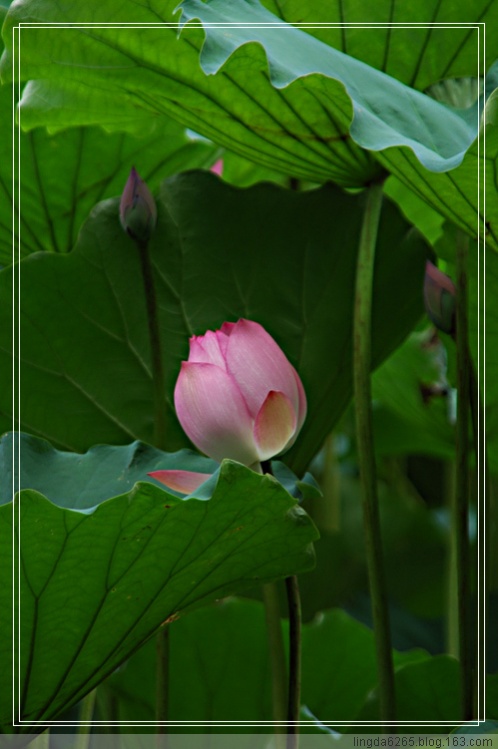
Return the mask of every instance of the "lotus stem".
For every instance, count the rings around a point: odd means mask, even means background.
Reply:
[[[154,445],[162,450],[166,450],[166,408],[164,376],[162,362],[158,309],[150,255],[147,242],[137,242],[139,253],[147,313],[147,317],[151,355],[154,402]]]
[[[375,249],[382,202],[382,184],[373,184],[368,189],[358,252],[354,316],[354,347],[353,360],[356,430],[363,509],[365,543],[374,631],[379,683],[380,713],[384,732],[389,733],[393,731],[386,725],[396,721],[394,674],[386,587],[383,563],[372,424],[371,395],[371,319]]]
[[[74,749],[88,749],[90,742],[90,737],[95,704],[96,698],[97,688],[93,688],[83,699],[81,703],[80,716],[80,725],[79,725],[75,741]]]
[[[272,701],[274,728],[277,749],[284,749],[285,743],[282,735],[286,733],[285,727],[287,702],[287,674],[285,652],[282,633],[277,583],[267,583],[262,586],[263,601],[265,608],[266,623],[272,686]]]
[[[456,569],[456,542],[455,535],[452,531],[449,535],[449,540],[447,554],[447,572],[446,609],[446,652],[450,655],[458,659],[459,655],[459,630],[458,607],[458,589]],[[445,469],[445,504],[448,510],[450,517],[453,517],[453,510],[454,502],[456,473],[454,460],[446,462]]]
[[[332,432],[326,439],[324,445],[324,466],[320,482],[325,500],[321,502],[314,508],[314,519],[319,528],[329,533],[335,533],[340,531],[341,523],[341,497],[340,474],[336,452],[336,435]]]
[[[146,305],[152,368],[152,372],[154,399],[154,444],[161,450],[166,450],[166,415],[165,392],[157,302],[150,255],[147,241],[137,241],[141,267]],[[167,730],[169,683],[169,631],[167,626],[158,632],[156,644],[157,659],[156,664],[156,708],[157,734],[166,734]]]
[[[299,586],[297,576],[293,575],[285,579],[288,604],[289,628],[289,678],[287,683],[285,656],[281,628],[277,588],[275,584],[267,584],[263,586],[263,596],[265,604],[272,670],[274,722],[281,724],[287,722],[287,749],[297,749],[299,728],[301,676],[301,608]],[[271,461],[262,461],[261,468],[263,473],[272,475]],[[274,731],[279,735],[284,730]]]
[[[478,626],[473,625],[477,636],[477,646],[473,650],[474,663],[481,666],[480,672],[475,667],[474,680],[475,689],[474,702],[474,716],[482,720],[485,710],[485,670],[484,655],[480,645],[486,642],[490,591],[493,585],[492,572],[495,567],[490,557],[496,551],[496,545],[493,541],[496,533],[496,521],[491,505],[491,496],[492,488],[486,442],[484,405],[479,386],[479,377],[469,352],[469,382],[470,406],[478,486],[477,498],[478,504],[478,556],[477,560],[478,570]],[[483,255],[479,257],[479,263],[484,262],[484,245],[481,250]]]
[[[298,749],[299,720],[300,712],[301,678],[301,606],[299,586],[297,576],[293,575],[285,579],[288,603],[289,625],[289,680],[287,716],[288,728],[287,749]]]
[[[477,644],[486,642],[487,624],[487,613],[489,609],[489,596],[491,587],[490,574],[491,567],[490,556],[493,547],[490,542],[492,534],[491,529],[493,515],[491,511],[491,485],[484,427],[485,423],[483,403],[480,397],[477,373],[470,357],[470,398],[474,445],[478,475],[478,557],[477,561],[479,573],[477,577],[478,585],[479,629],[474,628],[477,635]],[[485,695],[484,690],[484,678],[478,683],[478,674],[476,669],[474,681],[475,685],[475,697],[474,701],[475,715],[479,718],[484,712]],[[485,673],[483,658],[479,655],[480,649],[478,644],[474,649],[474,658],[479,659],[481,664],[482,673]]]
[[[169,626],[165,625],[158,633],[156,641],[156,718],[157,727],[156,732],[158,737],[163,736],[168,733],[168,727],[167,723],[168,719],[169,695],[169,657],[170,653]],[[164,739],[158,738],[158,747],[165,749]]]
[[[470,553],[468,520],[470,487],[469,458],[470,441],[469,436],[470,380],[471,366],[468,333],[468,237],[459,231],[457,238],[456,259],[456,283],[457,293],[456,316],[457,392],[456,462],[455,490],[452,528],[454,535],[454,543],[456,562],[458,614],[458,646],[461,680],[461,720],[466,721],[472,719],[473,709],[473,673],[471,645],[470,574]]]

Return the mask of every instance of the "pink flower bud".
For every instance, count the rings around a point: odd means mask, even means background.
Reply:
[[[155,227],[157,218],[157,211],[155,202],[147,185],[140,177],[133,166],[127,182],[123,191],[120,203],[120,221],[123,228],[133,239],[144,242],[148,241]]]
[[[228,458],[252,467],[285,451],[294,443],[306,416],[306,396],[299,376],[275,341],[258,323],[242,319],[235,323],[224,323],[220,330],[207,332],[202,336],[192,336],[188,361],[183,362],[174,393],[176,411],[181,425],[191,440],[202,452],[218,461]],[[172,488],[192,491],[193,484],[186,472],[161,471],[149,474]],[[206,479],[206,475],[200,473],[197,486]]]
[[[429,261],[427,261],[424,283],[424,301],[427,314],[437,328],[443,332],[453,335],[455,332],[455,321],[456,289],[451,279],[434,265]]]
[[[301,382],[296,372],[274,340],[258,323],[242,319],[235,323],[224,323],[220,330],[207,332],[204,336],[192,336],[188,361],[183,363],[174,393],[175,405],[180,423],[191,440],[205,454],[219,461],[228,458],[250,465],[266,460],[286,450],[294,441],[303,423],[306,412],[306,399]]]

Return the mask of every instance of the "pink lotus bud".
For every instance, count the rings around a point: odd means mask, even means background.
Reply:
[[[127,182],[123,191],[120,203],[120,219],[123,229],[135,240],[144,242],[148,241],[155,227],[157,218],[157,211],[155,202],[147,185],[140,177],[133,166]]]
[[[210,170],[213,173],[219,175],[217,176],[222,176],[224,163],[223,164],[223,159],[218,159],[213,165]]]
[[[437,328],[443,332],[453,335],[455,332],[455,317],[456,289],[451,279],[434,265],[429,261],[427,261],[424,283],[424,301],[427,314]]]
[[[174,393],[176,411],[181,425],[191,440],[202,452],[218,461],[228,458],[252,467],[287,450],[295,441],[306,416],[306,396],[299,376],[275,341],[258,323],[242,319],[235,323],[224,323],[221,329],[191,338],[188,362],[183,362]],[[183,485],[188,493],[195,488],[185,472],[160,471],[148,474],[180,492]],[[198,486],[206,479],[206,475],[199,474]]]

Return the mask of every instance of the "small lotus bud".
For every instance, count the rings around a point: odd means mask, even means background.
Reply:
[[[120,221],[123,228],[132,238],[140,242],[144,242],[148,241],[155,227],[157,219],[157,211],[155,202],[147,185],[140,177],[133,166],[127,182],[123,191],[120,203]]]
[[[424,283],[424,301],[427,314],[439,331],[454,335],[456,323],[455,311],[456,301],[456,289],[452,280],[429,261],[427,261]]]

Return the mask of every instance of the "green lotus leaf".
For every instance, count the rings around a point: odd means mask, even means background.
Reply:
[[[15,674],[20,673],[20,704],[16,705],[27,732],[78,701],[128,657],[160,627],[168,624],[188,609],[248,587],[309,569],[315,563],[311,543],[318,535],[310,519],[277,480],[225,460],[210,499],[179,498],[148,482],[140,481],[129,490],[105,500],[113,482],[126,489],[140,473],[145,480],[149,469],[158,467],[158,452],[139,446],[106,448],[107,491],[101,492],[92,482],[98,448],[84,455],[48,455],[46,442],[21,436],[21,474],[23,483],[34,487],[20,491],[14,502],[0,506],[0,524],[5,542],[2,546],[1,614],[4,634],[12,630],[12,559],[20,605],[15,619],[19,635],[20,662],[15,655]],[[12,636],[3,636],[1,650],[3,667],[0,685],[1,722],[8,728],[12,712]],[[162,465],[167,467],[178,458],[165,455]],[[1,445],[7,455],[13,450],[9,439]],[[42,495],[35,487],[44,486],[49,496]],[[23,477],[25,459],[29,468]]]

